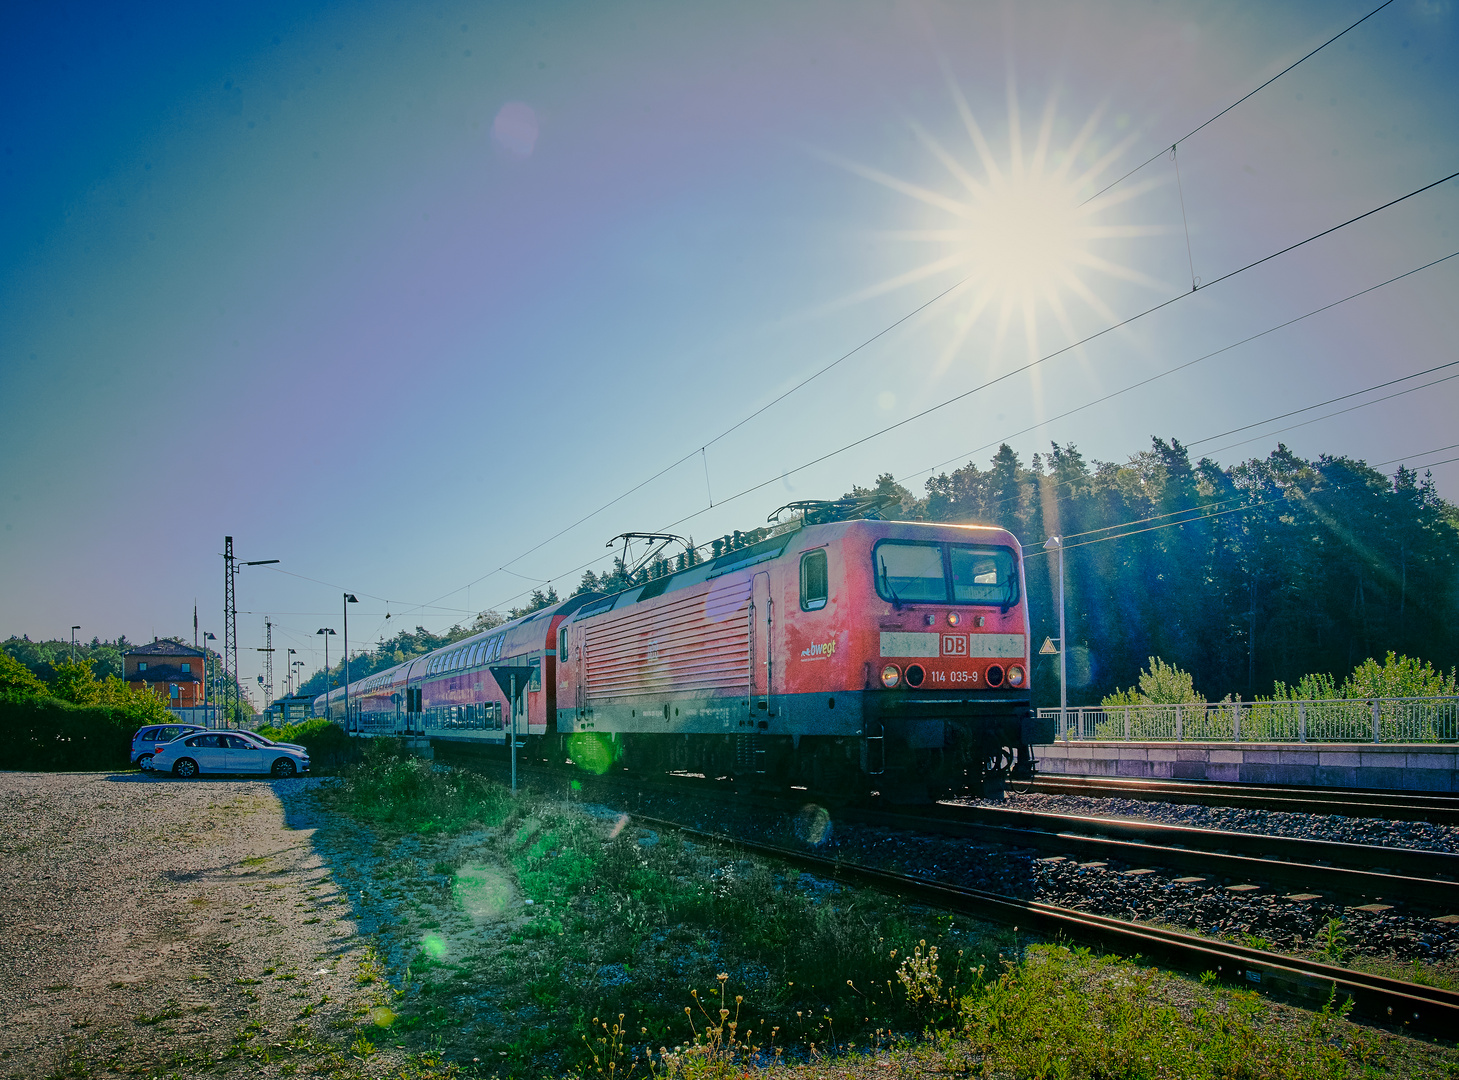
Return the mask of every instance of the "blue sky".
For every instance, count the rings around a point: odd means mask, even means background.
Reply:
[[[1158,2],[1080,4],[806,3],[273,4],[204,11],[193,5],[29,5],[0,44],[4,108],[0,171],[0,635],[188,635],[195,598],[204,628],[221,633],[221,540],[231,533],[243,558],[281,558],[240,578],[241,645],[261,645],[263,614],[275,616],[275,642],[317,665],[315,628],[339,624],[340,589],[358,593],[351,638],[372,641],[402,625],[440,629],[550,580],[565,592],[618,531],[668,527],[701,539],[757,524],[785,500],[836,495],[889,470],[918,491],[928,469],[1133,383],[1459,250],[1459,180],[1190,296],[1192,274],[1206,282],[1459,169],[1459,15],[1452,0],[1400,0],[1082,210],[1078,204],[1377,5]],[[1217,434],[1455,359],[1457,258],[1070,417],[1009,439],[1025,460],[1054,440],[1118,462],[1171,435],[1228,464],[1276,445],[1416,465],[1449,457],[1459,379],[1277,434],[1330,408],[1220,439]],[[805,470],[802,464],[1179,294],[1164,310]],[[717,435],[968,276],[970,280],[728,435]],[[683,457],[685,462],[573,529],[570,524]],[[1459,498],[1459,463],[1433,468],[1441,493]]]

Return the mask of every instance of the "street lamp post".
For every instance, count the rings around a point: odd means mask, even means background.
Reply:
[[[212,660],[207,642],[217,640],[212,632],[205,632],[203,638],[203,645],[205,669],[205,705],[209,706],[207,714],[209,727],[216,727],[216,718],[215,714],[217,695],[214,685],[217,675],[217,666]]]
[[[1065,633],[1064,564],[1064,547],[1061,537],[1055,536],[1048,539],[1044,545],[1046,550],[1056,550],[1058,554],[1058,562],[1059,640],[1060,698],[1060,736],[1067,739],[1067,653]]]
[[[288,666],[286,670],[286,697],[293,695],[293,679],[295,662],[291,659],[297,652],[292,648],[288,648],[286,655],[288,659]]]
[[[350,593],[344,591],[342,603],[343,612],[344,648],[344,692],[346,723],[346,731],[352,730],[352,719],[350,711],[349,691],[350,681],[348,645],[348,603],[358,603],[357,597]]]
[[[71,626],[71,659],[74,664],[76,661],[76,631],[81,628],[79,624]]]
[[[326,708],[328,709],[329,705],[330,677],[330,669],[328,655],[328,637],[333,636],[336,632],[331,628],[321,628],[316,631],[316,635],[324,635],[325,659],[325,667],[324,672],[326,677],[325,686]]]

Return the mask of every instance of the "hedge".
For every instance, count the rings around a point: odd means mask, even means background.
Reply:
[[[105,706],[75,706],[50,697],[16,701],[0,696],[0,737],[6,749],[3,767],[21,770],[75,770],[125,768],[129,766],[131,737],[136,729],[135,719],[122,710]]]

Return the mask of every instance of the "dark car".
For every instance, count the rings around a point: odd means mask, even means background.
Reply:
[[[152,725],[140,729],[133,737],[130,755],[131,762],[144,770],[151,769],[151,760],[158,748],[182,736],[207,729],[195,724],[177,723],[175,724]]]

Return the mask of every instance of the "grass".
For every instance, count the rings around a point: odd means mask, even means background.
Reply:
[[[1017,1077],[1331,1077],[1391,1075],[1459,1075],[1458,1057],[1347,1023],[1337,1002],[1320,1014],[1278,1009],[1252,993],[1197,983],[1123,960],[1020,939],[1017,932],[906,904],[742,857],[731,845],[695,843],[531,795],[514,796],[478,775],[440,768],[377,744],[321,796],[329,806],[373,827],[360,858],[339,861],[334,871],[342,889],[378,914],[380,928],[361,981],[379,996],[351,1033],[357,1044],[339,1052],[360,1066],[381,1048],[410,1043],[482,1075],[741,1077],[748,1067],[859,1071],[871,1054],[893,1053],[900,1068]]]

